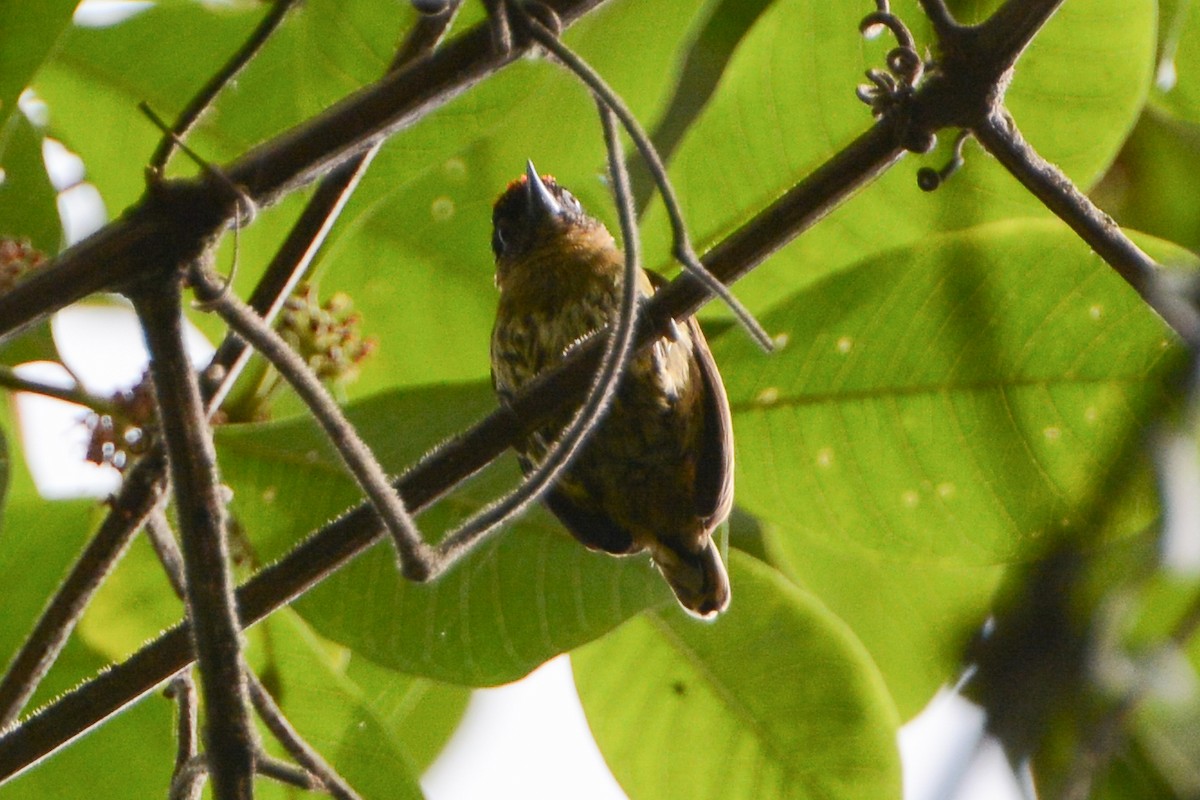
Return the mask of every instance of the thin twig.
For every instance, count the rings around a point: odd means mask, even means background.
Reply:
[[[613,112],[600,97],[596,99],[604,134],[614,195],[618,208],[625,259],[622,295],[616,322],[608,333],[599,369],[583,404],[540,461],[517,489],[497,503],[477,513],[446,537],[437,550],[443,561],[438,566],[439,572],[447,568],[485,534],[517,516],[543,496],[574,459],[583,445],[608,412],[629,363],[638,319],[638,280],[641,271],[640,246],[629,178]]]
[[[164,511],[160,508],[150,514],[145,526],[145,532],[159,561],[162,566],[173,591],[180,600],[186,602],[186,582],[183,558]]]
[[[319,791],[324,788],[319,779],[306,770],[290,763],[274,757],[260,750],[256,756],[256,769],[258,773],[284,784],[311,791]]]
[[[213,309],[236,334],[248,342],[273,365],[298,394],[322,428],[349,471],[376,509],[392,537],[403,574],[413,580],[426,580],[430,575],[432,551],[424,542],[403,502],[388,481],[381,465],[305,362],[275,331],[267,326],[254,312],[198,265],[191,273],[191,283],[201,301]]]
[[[701,283],[706,290],[720,299],[734,314],[747,333],[766,351],[774,350],[774,341],[726,285],[703,266],[693,248],[679,204],[665,167],[649,137],[618,95],[612,90],[598,73],[559,40],[557,36],[532,16],[526,15],[523,20],[532,38],[549,51],[565,66],[592,90],[618,117],[640,152],[660,192],[672,227],[674,256],[690,275]]]
[[[177,714],[176,737],[177,748],[173,774],[178,775],[189,761],[197,755],[197,709],[196,694],[192,674],[192,668],[188,667],[172,680],[165,693],[167,697],[176,701]]]
[[[298,0],[276,0],[271,9],[246,41],[230,59],[205,85],[193,98],[170,128],[174,135],[167,135],[162,138],[150,160],[150,169],[157,174],[161,174],[179,141],[185,138],[204,112],[208,110],[218,95],[241,71],[258,52],[282,22],[285,17]]]
[[[957,32],[960,27],[943,0],[918,0],[924,12],[930,21],[936,34],[941,38],[946,38]]]
[[[14,391],[31,393],[83,406],[101,414],[116,415],[118,411],[117,406],[107,399],[93,395],[80,387],[77,382],[75,387],[65,388],[22,377],[11,367],[0,364],[0,386]]]
[[[213,445],[195,374],[187,358],[182,336],[181,277],[170,273],[165,279],[149,283],[131,295],[146,340],[161,430],[167,453],[176,512],[180,528],[186,577],[188,617],[194,637],[203,699],[206,707],[205,752],[216,800],[239,800],[252,796],[256,740],[248,712],[247,694],[241,668],[240,627],[232,590],[233,584],[228,557],[224,505],[220,494]]]
[[[179,769],[173,774],[169,792],[169,800],[200,800],[205,783],[208,777],[208,764],[206,758],[202,755],[196,755],[190,759]]]
[[[361,798],[346,781],[295,729],[258,678],[247,665],[246,674],[252,703],[266,726],[297,763],[320,781],[323,789],[337,800],[361,800]]]
[[[1061,170],[1040,156],[1024,139],[1011,116],[1001,107],[988,116],[984,124],[972,130],[976,139],[990,153],[1051,211],[1065,222],[1140,295],[1151,308],[1193,349],[1200,348],[1200,316],[1194,306],[1176,293],[1165,290],[1158,264],[1128,238],[1118,225],[1073,184]]]

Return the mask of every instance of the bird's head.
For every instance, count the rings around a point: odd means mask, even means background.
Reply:
[[[531,160],[524,174],[509,184],[494,206],[492,247],[497,261],[519,259],[530,254],[540,246],[574,230],[589,229],[599,224],[586,214],[578,200],[551,176],[539,176]]]

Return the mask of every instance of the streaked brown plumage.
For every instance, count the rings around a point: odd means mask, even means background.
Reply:
[[[699,327],[691,318],[633,358],[610,411],[571,466],[545,498],[549,508],[584,546],[618,555],[647,551],[685,609],[699,617],[712,617],[727,608],[730,593],[727,575],[710,532],[727,517],[732,501],[732,434],[728,405],[721,380]],[[510,184],[495,204],[493,241],[500,298],[491,346],[493,386],[501,398],[510,397],[539,373],[560,363],[569,349],[591,333],[614,320],[619,310],[625,260],[605,226],[585,213],[576,199],[549,176],[539,177],[530,162],[526,174]],[[523,467],[528,472],[571,418],[569,412],[545,426],[516,447]],[[638,287],[643,298],[651,296],[662,279],[642,271]]]

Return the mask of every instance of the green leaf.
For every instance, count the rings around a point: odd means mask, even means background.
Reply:
[[[1040,539],[1081,518],[1121,447],[1140,430],[1160,394],[1172,336],[1130,288],[1068,231],[1050,223],[1017,222],[977,228],[886,253],[791,296],[762,319],[770,332],[788,337],[783,351],[765,358],[742,336],[723,336],[716,344],[734,411],[738,453],[738,498],[743,507],[775,525],[799,564],[806,542],[828,542],[893,558],[982,566],[1021,560],[1038,551]],[[1158,514],[1151,478],[1145,462],[1132,458],[1108,523],[1111,535],[1139,529]],[[1159,250],[1186,260],[1182,250]]]
[[[5,483],[2,525],[0,529],[0,574],[5,576],[5,612],[0,615],[0,653],[7,654],[0,659],[7,663],[9,654],[15,653],[90,535],[96,504],[91,501],[48,502],[40,496],[25,462],[20,432],[10,398],[0,408],[0,423],[5,449]],[[67,688],[80,677],[73,676],[49,693]]]
[[[680,147],[670,170],[697,246],[711,244],[733,230],[873,124],[869,110],[853,94],[866,69],[882,67],[893,38],[863,41],[857,25],[873,4],[799,1],[773,4],[743,40],[723,76],[719,90]],[[1144,105],[1154,54],[1155,4],[1150,0],[1099,0],[1085,4],[1064,4],[1020,59],[1006,102],[1027,140],[1084,187],[1097,179],[1110,164]],[[939,191],[925,195],[916,187],[915,174],[920,165],[940,167],[947,161],[955,131],[944,131],[940,148],[928,156],[904,161],[844,205],[787,249],[792,269],[779,264],[758,270],[737,285],[738,296],[756,310],[828,273],[877,252],[921,239],[932,231],[956,230],[992,220],[1048,213],[997,163],[968,143],[965,166]],[[647,264],[668,263],[666,218],[657,202],[647,215],[644,235]],[[935,42],[916,1],[892,3],[895,11],[913,28],[919,49]]]
[[[402,744],[405,754],[418,771],[428,769],[459,725],[471,696],[471,690],[407,675],[377,665],[365,658],[352,656],[345,673],[362,691],[365,703],[396,740]]]
[[[900,795],[900,769],[895,737],[899,720],[872,660],[845,626],[816,600],[762,563],[733,551],[730,563],[735,596],[729,611],[713,624],[700,623],[676,610],[641,617],[571,655],[576,681],[590,727],[615,776],[632,798],[677,798],[815,798],[834,799],[896,797]]]
[[[80,621],[78,635],[97,652],[104,654],[112,663],[123,660],[164,630],[175,625],[185,616],[182,602],[175,596],[160,562],[145,535],[139,532],[115,569],[108,575]]]
[[[61,361],[53,338],[49,321],[43,321],[0,344],[0,362],[8,367],[34,361]]]
[[[935,563],[890,557],[834,540],[798,536],[785,527],[780,530],[769,529],[767,540],[771,555],[783,573],[822,602],[852,630],[872,656],[888,686],[902,719],[910,719],[922,710],[939,687],[956,681],[962,671],[964,647],[986,618],[1003,572],[1002,567],[970,567],[950,561]]]
[[[488,686],[517,679],[553,656],[598,637],[646,607],[666,601],[670,594],[646,557],[619,559],[585,550],[539,508],[488,540],[441,579],[424,586],[400,579],[390,546],[381,543],[300,599],[295,607],[322,635],[388,668],[455,683]],[[295,421],[223,430],[218,439],[224,478],[234,489],[233,509],[261,559],[275,559],[302,535],[355,502],[358,494],[312,422]],[[389,392],[350,406],[347,413],[388,469],[401,469],[446,435],[466,427],[495,406],[490,388],[481,383]],[[515,484],[519,477],[513,463],[507,461],[491,468],[418,519],[427,537],[432,539]]]
[[[43,0],[34,4],[23,0],[0,0],[0,129],[5,128],[9,121],[17,116],[17,99],[32,80],[34,75],[52,53],[61,34],[71,27],[72,14],[79,0]]]
[[[1200,125],[1187,122],[1151,107],[1142,117],[1122,152],[1119,162],[1094,194],[1094,200],[1124,226],[1166,239],[1195,251],[1200,249],[1200,214],[1196,213],[1195,197],[1200,196],[1200,173],[1195,169],[1196,155],[1200,150]]]
[[[0,166],[3,170],[3,178],[0,182],[0,237],[26,239],[37,249],[48,257],[58,252],[62,241],[62,226],[57,212],[56,199],[57,194],[50,182],[42,156],[43,135],[22,115],[18,114],[9,119],[0,129]]]

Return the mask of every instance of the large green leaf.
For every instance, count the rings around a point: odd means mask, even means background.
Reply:
[[[392,669],[456,683],[487,686],[516,679],[554,655],[597,637],[639,611],[670,597],[661,579],[644,557],[618,559],[585,551],[542,510],[535,510],[481,546],[450,572],[427,586],[408,583],[398,575],[392,550],[381,543],[297,602],[298,611],[324,636]],[[219,439],[225,478],[235,490],[233,510],[261,558],[274,558],[300,537],[356,500],[357,493],[314,425],[306,419],[223,431]],[[490,389],[482,383],[390,392],[350,406],[349,416],[389,469],[398,469],[410,463],[447,433],[466,427],[494,405]],[[504,491],[518,480],[515,465],[504,461],[418,518],[431,537]]]
[[[724,800],[786,798],[875,798],[900,796],[900,771],[895,739],[897,716],[873,662],[852,634],[812,596],[796,588],[767,566],[735,551],[730,558],[735,595],[730,610],[714,624],[701,623],[676,610],[641,617],[571,655],[577,684],[591,729],[615,776],[632,798],[720,798]]]
[[[352,656],[345,673],[361,690],[367,706],[402,745],[409,760],[419,770],[428,769],[458,726],[471,695],[469,689],[405,675],[378,665],[360,656]]]
[[[763,318],[769,332],[786,335],[789,344],[771,357],[757,356],[744,337],[724,336],[716,343],[734,410],[739,455],[739,503],[777,525],[794,564],[802,561],[805,543],[813,541],[900,558],[961,565],[997,564],[1029,557],[1046,535],[1079,519],[1129,436],[1138,437],[1158,394],[1172,338],[1163,325],[1113,272],[1064,229],[1051,223],[1003,223],[936,238],[871,259],[784,301]],[[1135,458],[1109,520],[1111,532],[1132,531],[1157,515],[1149,471]]]
[[[939,687],[956,681],[963,668],[963,651],[969,639],[983,624],[1004,568],[1000,567],[973,567],[952,562],[934,563],[891,557],[839,541],[797,536],[785,526],[778,530],[769,527],[767,541],[770,554],[782,572],[821,601],[849,627],[868,650],[879,669],[903,719],[909,719],[923,709]]]
[[[1095,200],[1122,225],[1166,239],[1193,250],[1200,250],[1200,216],[1197,212],[1196,198],[1200,196],[1200,172],[1195,169],[1197,152],[1200,152],[1200,125],[1181,120],[1156,108],[1150,108],[1142,117],[1126,145],[1116,166],[1097,189]]]

